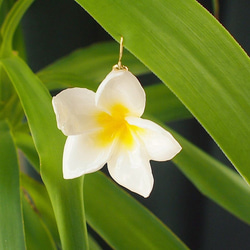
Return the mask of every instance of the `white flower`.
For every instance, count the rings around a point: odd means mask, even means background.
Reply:
[[[100,85],[96,93],[84,88],[76,88],[66,89],[53,98],[53,105],[57,120],[58,128],[68,137],[65,145],[63,157],[63,175],[65,179],[72,179],[88,173],[94,172],[100,169],[107,163],[109,172],[113,179],[124,187],[145,197],[148,197],[153,187],[153,178],[150,164],[150,160],[162,161],[169,160],[175,156],[181,149],[181,147],[171,134],[158,125],[149,120],[140,118],[144,111],[145,105],[145,93],[138,80],[133,74],[126,70],[112,70]]]

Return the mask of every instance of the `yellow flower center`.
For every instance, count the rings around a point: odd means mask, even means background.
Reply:
[[[100,126],[101,124],[102,130],[98,133],[97,138],[98,136],[97,141],[99,142],[100,146],[105,146],[111,143],[113,140],[118,139],[118,142],[125,146],[127,148],[132,148],[134,144],[134,140],[133,137],[132,132],[137,132],[143,129],[134,125],[130,125],[125,119],[128,113],[129,112],[127,108],[120,104],[118,104],[113,106],[111,110],[111,114],[106,113],[102,112],[97,115],[97,121]]]

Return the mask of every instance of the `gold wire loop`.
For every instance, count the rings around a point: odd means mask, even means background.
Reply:
[[[128,68],[126,66],[122,65],[121,60],[122,60],[123,50],[123,36],[121,36],[120,43],[120,47],[119,56],[118,63],[115,65],[113,67],[114,70],[128,70]]]

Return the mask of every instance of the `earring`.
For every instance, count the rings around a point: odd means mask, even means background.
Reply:
[[[162,161],[171,160],[181,149],[181,147],[171,134],[158,125],[151,121],[141,118],[144,111],[146,99],[145,93],[139,81],[121,62],[123,51],[123,37],[121,37],[119,58],[118,63],[106,77],[99,86],[96,93],[85,88],[76,88],[66,89],[53,98],[52,102],[56,116],[58,128],[68,137],[65,144],[63,156],[63,177],[67,180],[100,170],[107,163],[108,170],[111,176],[116,182],[130,190],[147,198],[152,190],[154,181],[149,160]]]

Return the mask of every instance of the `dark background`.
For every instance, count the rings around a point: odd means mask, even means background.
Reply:
[[[178,235],[191,249],[212,250],[241,250],[250,249],[250,227],[240,221],[211,201],[199,193],[196,189],[170,161],[166,163],[153,164],[153,171],[155,179],[155,185],[152,194],[148,199],[144,199],[136,195],[134,196],[143,203],[152,211]],[[99,41],[110,40],[112,39],[79,5],[72,0],[36,0],[25,16],[22,22],[27,52],[28,63],[35,72],[52,62],[78,48],[87,46]],[[250,29],[249,21],[250,1],[246,0],[225,0],[220,2],[220,21],[230,32],[245,50],[249,54],[250,50],[249,27]],[[199,124],[194,119],[185,121],[177,122],[168,125],[173,127],[180,133],[189,139],[194,143],[230,166],[228,162],[214,143]],[[212,11],[212,5],[210,0],[199,1],[209,10]],[[105,243],[101,242],[104,249],[110,249]],[[147,84],[146,79],[142,84]]]

